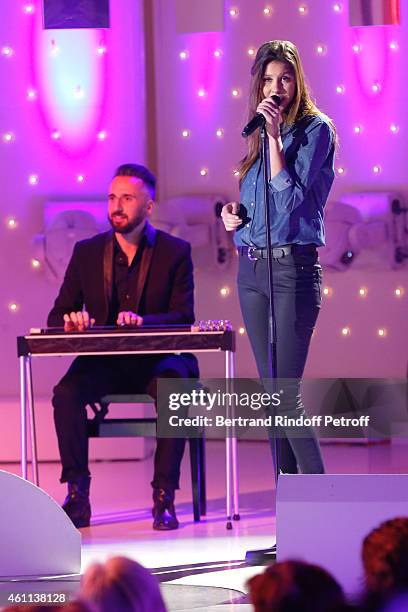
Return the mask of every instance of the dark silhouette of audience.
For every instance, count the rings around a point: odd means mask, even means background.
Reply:
[[[267,567],[263,573],[255,576],[248,581],[251,599],[255,612],[325,612],[343,610],[345,605],[345,598],[341,587],[333,577],[325,570],[318,566],[295,560],[291,560],[272,565]]]

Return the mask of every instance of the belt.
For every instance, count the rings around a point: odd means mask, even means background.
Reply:
[[[290,244],[277,247],[271,249],[272,258],[277,259],[283,258],[295,253],[300,254],[312,254],[316,253],[316,245],[312,244],[303,245],[295,244]],[[244,246],[239,246],[237,247],[239,255],[243,256],[247,256],[249,260],[254,261],[261,259],[266,259],[268,251],[266,248],[260,248]]]

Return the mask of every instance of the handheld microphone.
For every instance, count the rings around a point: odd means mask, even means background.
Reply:
[[[247,125],[243,128],[241,135],[246,138],[254,132],[258,128],[264,127],[266,120],[263,114],[257,112]],[[273,94],[272,99],[279,107],[281,103],[281,97]]]

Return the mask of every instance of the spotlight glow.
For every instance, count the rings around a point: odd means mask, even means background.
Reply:
[[[389,45],[389,48],[394,51],[397,51],[399,47],[398,42],[394,40],[395,41],[391,41]]]
[[[85,180],[85,176],[82,174],[78,174],[76,178],[77,182],[79,183],[83,183]]]
[[[377,164],[373,166],[372,169],[373,174],[375,174],[377,175],[381,173],[382,169],[380,165],[378,164]]]
[[[11,312],[17,312],[19,308],[19,305],[17,303],[13,302],[11,303],[10,303],[8,307]]]
[[[331,287],[324,287],[323,290],[323,295],[325,295],[327,297],[331,297],[333,293],[333,291]]]
[[[256,52],[256,49],[252,47],[250,47],[247,52],[248,52],[249,57],[250,56],[254,56]]]
[[[216,49],[213,54],[214,56],[214,57],[218,58],[222,57],[223,53],[221,49]]]
[[[31,4],[26,4],[23,9],[26,14],[33,14],[35,10],[35,9],[34,5],[30,3]]]
[[[10,217],[6,220],[6,224],[9,230],[10,229],[16,229],[18,224],[17,225],[17,221],[14,217]]]
[[[272,12],[272,8],[268,6],[266,6],[263,10],[263,14],[267,17],[271,16]]]
[[[361,45],[359,44],[355,44],[352,46],[353,52],[357,54],[361,52]]]
[[[51,134],[52,139],[55,140],[59,140],[61,136],[59,130],[53,130]]]
[[[4,143],[8,144],[14,141],[14,137],[13,133],[9,132],[7,132],[3,134],[2,138]]]
[[[341,332],[343,336],[349,336],[351,334],[351,330],[350,327],[346,327],[342,328]]]
[[[34,258],[31,260],[31,264],[32,268],[37,269],[39,268],[41,264],[39,260]]]
[[[367,292],[368,292],[366,287],[361,287],[359,290],[359,296],[363,298],[365,298],[367,296]]]
[[[326,53],[326,49],[325,45],[321,44],[318,44],[316,47],[316,53],[319,55],[324,55]]]
[[[360,125],[355,125],[353,129],[354,133],[357,134],[361,134],[362,132],[362,126]]]
[[[235,88],[231,91],[232,96],[235,97],[239,97],[240,93],[240,90]]]
[[[333,10],[335,13],[339,13],[342,12],[342,4],[341,4],[337,2],[333,5]]]
[[[403,296],[404,292],[404,289],[401,287],[397,287],[395,290],[395,296],[399,298]]]
[[[390,132],[393,134],[399,133],[398,132],[399,130],[399,126],[395,124],[391,124],[389,127]]]
[[[28,89],[27,92],[27,98],[29,101],[33,101],[36,100],[37,96],[37,94],[36,90],[32,89]]]
[[[239,327],[239,330],[238,331],[240,335],[244,335],[245,333],[245,328],[243,327]]]
[[[343,85],[337,85],[336,88],[336,93],[341,95],[345,93],[345,86]]]
[[[218,138],[222,138],[224,136],[224,132],[223,129],[220,128],[216,130],[216,135]]]
[[[341,176],[345,174],[345,168],[342,166],[341,166],[337,168],[337,174]]]
[[[107,132],[104,130],[102,130],[98,132],[97,137],[99,141],[103,141],[106,140],[107,136]]]
[[[204,98],[206,95],[206,91],[202,88],[198,90],[197,95],[202,98]]]
[[[39,179],[38,175],[34,174],[33,174],[29,176],[28,181],[30,185],[34,186],[38,184],[39,183]]]
[[[1,51],[4,56],[9,58],[10,57],[12,56],[14,52],[12,48],[8,46],[4,46],[3,48],[2,46],[2,51]]]
[[[203,177],[205,177],[208,173],[208,169],[206,168],[202,168],[200,171],[200,175]]]
[[[229,287],[222,287],[220,290],[220,292],[221,296],[225,297],[229,295],[230,291]]]
[[[187,138],[189,137],[191,133],[190,130],[186,129],[185,129],[183,130],[182,130],[181,134],[183,138]]]
[[[307,13],[307,6],[303,4],[299,6],[298,9],[299,14],[304,15]]]
[[[378,336],[382,338],[386,336],[387,334],[387,330],[384,328],[379,328],[377,332]]]
[[[381,88],[380,84],[377,82],[376,82],[372,84],[371,88],[372,92],[376,94],[380,92]]]
[[[184,50],[182,50],[179,54],[179,56],[181,60],[185,60],[188,59],[189,55],[188,51]]]
[[[229,11],[229,15],[232,17],[237,17],[239,13],[238,9],[236,7],[232,7]]]

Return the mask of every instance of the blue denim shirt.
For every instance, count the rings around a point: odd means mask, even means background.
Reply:
[[[268,187],[271,223],[271,238],[273,247],[289,244],[314,244],[322,247],[325,243],[323,217],[323,210],[334,179],[334,135],[328,123],[321,116],[308,116],[291,126],[282,128],[281,133],[286,166],[277,175],[270,179]],[[240,195],[242,223],[235,232],[234,241],[237,246],[254,246],[263,249],[266,245],[265,219],[264,206],[263,171],[259,157],[249,170],[242,182]]]

